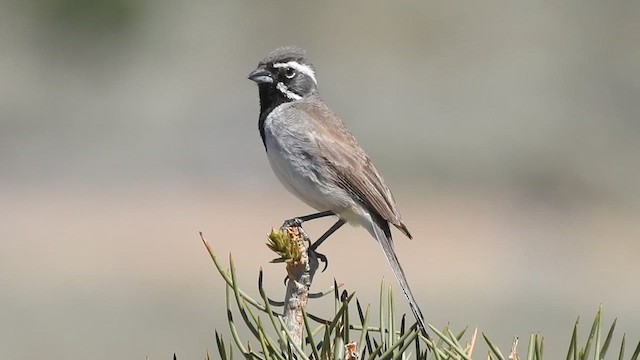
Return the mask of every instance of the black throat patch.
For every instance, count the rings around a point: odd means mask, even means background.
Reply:
[[[260,112],[258,126],[259,132],[266,151],[265,131],[264,124],[269,114],[277,107],[282,104],[293,100],[287,97],[279,90],[269,84],[259,85]]]

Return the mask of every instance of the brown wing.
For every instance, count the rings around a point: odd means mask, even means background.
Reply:
[[[407,237],[412,238],[407,228],[402,222],[394,197],[370,159],[344,124],[333,112],[320,102],[314,101],[302,101],[295,103],[295,107],[305,112],[315,119],[322,119],[322,121],[310,121],[314,137],[323,161],[334,171],[335,180],[339,183],[367,208],[374,211],[384,219],[395,226],[404,233]]]

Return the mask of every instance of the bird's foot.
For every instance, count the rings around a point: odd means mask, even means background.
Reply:
[[[290,219],[284,221],[283,226],[284,227],[301,227],[301,226],[304,221],[297,217]]]
[[[309,249],[310,257],[313,257],[324,264],[324,266],[321,272],[323,272],[327,269],[328,265],[328,260],[327,256],[321,253],[316,252],[316,251],[310,248]],[[283,280],[283,284],[286,286],[289,280],[289,276],[285,276]]]
[[[323,272],[327,269],[328,265],[328,260],[327,256],[321,253],[317,252],[313,246],[313,245],[309,247],[309,251],[310,255],[315,257],[316,258],[320,261],[324,263],[324,268],[323,266],[322,272]]]
[[[302,226],[302,223],[309,220],[330,215],[333,215],[333,213],[327,210],[326,212],[299,217],[295,217],[284,221],[282,227],[294,227],[299,228],[302,233],[305,239],[309,239],[304,233]],[[330,229],[329,232],[312,244],[310,239],[308,248],[309,254],[324,263],[323,272],[327,269],[328,265],[328,260],[327,256],[323,254],[316,251],[316,249],[329,235],[335,231]],[[338,227],[345,223],[343,221]],[[287,281],[285,278],[285,282]]]

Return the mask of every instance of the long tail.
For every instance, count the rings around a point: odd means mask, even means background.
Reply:
[[[402,289],[404,294],[408,301],[411,310],[416,318],[418,326],[423,336],[429,337],[426,330],[426,324],[423,316],[410,288],[403,270],[394,250],[389,225],[385,220],[380,219],[380,221],[372,221],[371,224],[367,224],[367,229],[377,240],[380,244],[396,278]],[[381,226],[377,223],[384,221],[384,225]]]

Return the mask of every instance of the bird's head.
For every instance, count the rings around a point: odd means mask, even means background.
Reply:
[[[305,51],[301,48],[289,46],[275,49],[259,62],[258,66],[254,71],[249,74],[248,78],[259,85],[261,101],[291,101],[300,99],[313,94],[317,94],[317,82],[313,66],[305,57]],[[272,99],[263,99],[263,97],[275,97]]]

